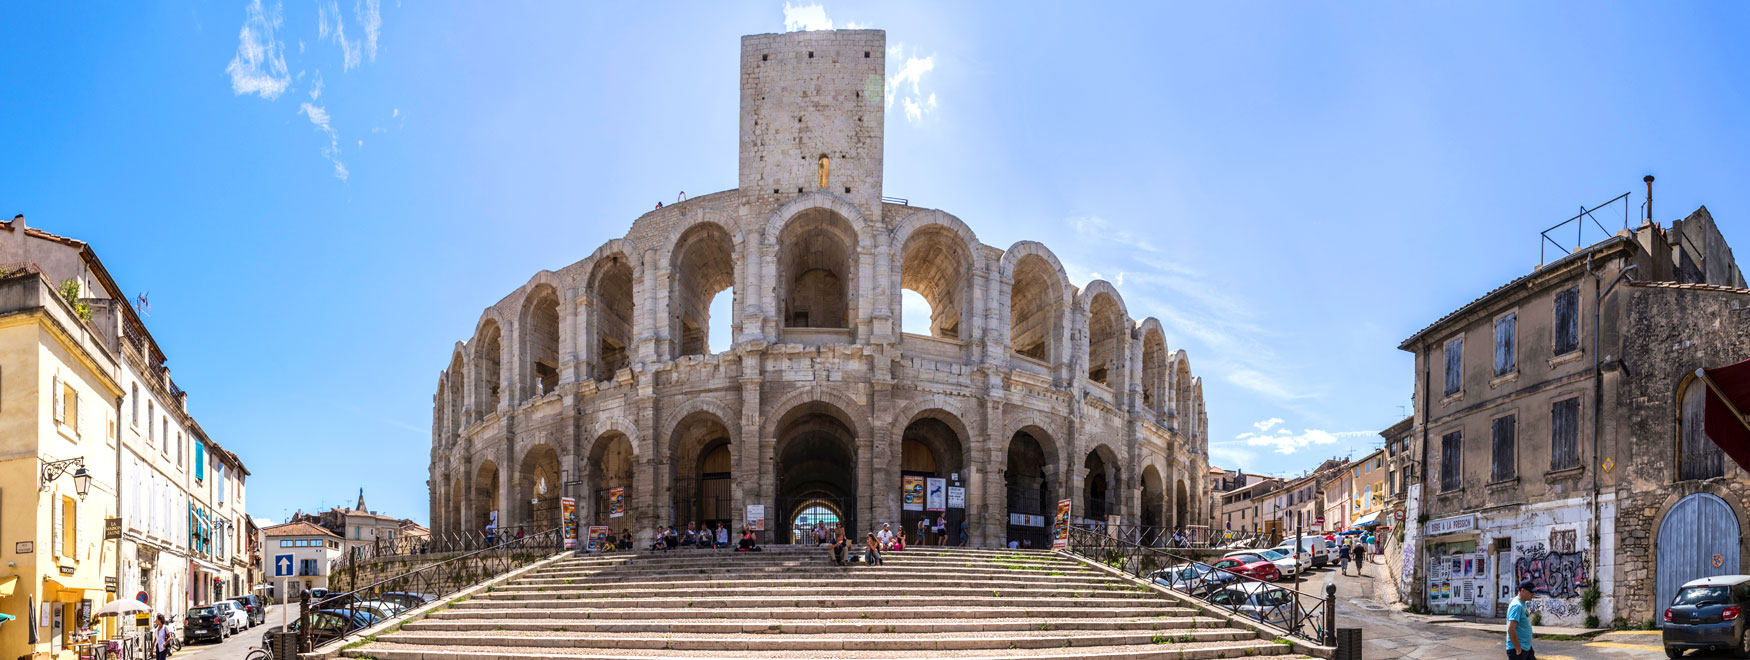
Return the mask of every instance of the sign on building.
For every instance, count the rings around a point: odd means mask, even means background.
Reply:
[[[1433,536],[1477,530],[1477,520],[1475,514],[1433,520],[1427,523],[1427,536]]]
[[[1052,545],[1053,549],[1067,548],[1072,501],[1071,499],[1064,499],[1059,501],[1055,515]]]
[[[625,516],[625,487],[614,487],[609,490],[609,499],[608,506],[610,519]]]
[[[938,512],[946,511],[946,479],[932,477],[926,480],[926,510]]]
[[[922,511],[924,506],[924,478],[920,476],[912,476],[908,475],[902,477],[902,509],[908,511]]]
[[[953,509],[965,509],[965,488],[958,486],[949,486],[947,492],[947,507]]]
[[[751,504],[747,505],[746,516],[746,524],[748,528],[754,531],[765,531],[765,506],[762,504]]]

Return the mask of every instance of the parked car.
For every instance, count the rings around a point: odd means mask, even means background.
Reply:
[[[1750,658],[1750,635],[1746,634],[1746,621],[1750,611],[1750,575],[1728,575],[1693,580],[1682,585],[1669,607],[1663,612],[1662,639],[1667,656],[1676,659],[1689,649],[1731,649],[1738,658]]]
[[[379,595],[379,599],[404,606],[409,609],[418,607],[437,600],[437,595],[407,592],[390,592]]]
[[[317,646],[344,636],[350,632],[368,627],[377,621],[370,613],[362,611],[351,612],[326,610],[318,610],[307,613],[311,626],[311,642]],[[273,626],[263,636],[262,646],[267,652],[267,657],[275,657],[272,646],[275,635],[284,629],[293,632],[300,631],[300,621],[294,620],[286,626]]]
[[[1279,570],[1274,563],[1258,552],[1254,551],[1237,553],[1222,559],[1211,565],[1215,568],[1224,570],[1234,574],[1255,578],[1260,580],[1273,581],[1280,579],[1281,575]]]
[[[1279,549],[1267,549],[1259,551],[1239,551],[1226,553],[1229,557],[1242,554],[1257,554],[1270,561],[1276,566],[1280,575],[1285,578],[1292,577],[1311,567],[1311,555],[1303,552],[1299,557],[1298,563],[1294,556]]]
[[[1328,548],[1327,543],[1322,537],[1304,536],[1301,539],[1301,553],[1311,555],[1311,566],[1316,567],[1323,566],[1330,562],[1333,556]],[[1295,539],[1291,537],[1281,542],[1274,548],[1290,555],[1295,554]]]
[[[1294,628],[1290,620],[1294,595],[1291,591],[1280,587],[1254,582],[1244,582],[1225,586],[1213,593],[1206,599],[1209,603],[1265,623],[1269,623],[1287,629]]]
[[[1154,583],[1176,590],[1194,595],[1202,595],[1214,586],[1231,579],[1224,574],[1205,565],[1188,563],[1175,565],[1152,572],[1149,576]]]
[[[193,608],[188,612],[183,629],[184,643],[191,644],[196,641],[206,639],[221,643],[230,635],[240,632],[247,627],[247,614],[232,601],[220,601],[210,606]]]
[[[245,610],[248,620],[248,628],[265,623],[268,607],[265,599],[258,595],[250,594],[229,599]]]

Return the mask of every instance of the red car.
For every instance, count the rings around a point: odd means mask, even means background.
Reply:
[[[1218,569],[1223,569],[1236,574],[1267,581],[1277,581],[1281,576],[1275,564],[1263,555],[1249,553],[1229,556],[1211,565]]]

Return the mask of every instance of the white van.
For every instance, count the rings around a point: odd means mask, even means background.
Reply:
[[[1311,556],[1312,566],[1317,567],[1323,566],[1330,562],[1330,552],[1322,536],[1309,536],[1301,536],[1301,554]],[[1290,536],[1274,548],[1290,555],[1294,554],[1295,539]]]

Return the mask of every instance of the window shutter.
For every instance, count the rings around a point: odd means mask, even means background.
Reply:
[[[1496,482],[1511,479],[1516,476],[1516,416],[1508,416],[1492,420],[1492,458],[1491,482]]]
[[[1495,376],[1507,375],[1515,370],[1515,353],[1514,346],[1516,315],[1511,314],[1497,320],[1495,324]]]
[[[205,453],[203,444],[197,442],[194,446],[194,475],[197,480],[204,480],[204,459]]]
[[[62,387],[61,380],[58,375],[53,376],[52,387],[53,405],[52,403],[54,421],[64,423],[65,419],[65,411],[64,388]]]
[[[1555,319],[1556,323],[1555,354],[1562,355],[1578,349],[1578,312],[1579,290],[1575,287],[1559,293],[1555,301]]]
[[[64,518],[63,501],[57,493],[51,497],[53,504],[52,514],[53,518],[53,536],[52,541],[53,551],[56,556],[62,556],[64,533]]]
[[[1462,376],[1462,338],[1455,338],[1447,343],[1444,353],[1445,363],[1445,394],[1449,396],[1457,393],[1461,390]]]
[[[1579,466],[1578,445],[1578,421],[1579,399],[1575,398],[1552,403],[1552,437],[1551,470],[1559,470]]]

